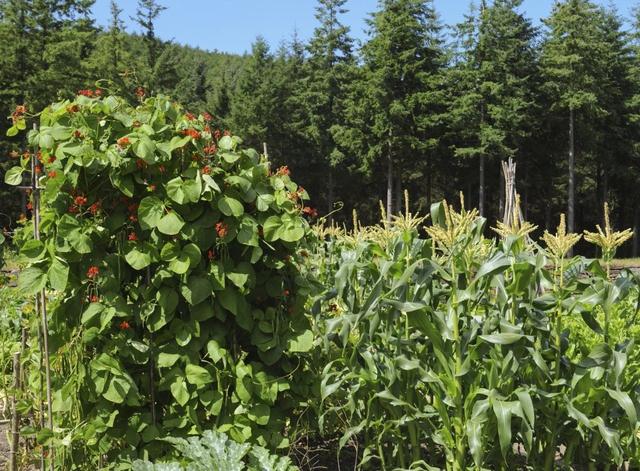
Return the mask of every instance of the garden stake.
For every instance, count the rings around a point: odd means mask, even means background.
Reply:
[[[155,427],[156,423],[156,405],[155,382],[154,373],[155,363],[153,357],[153,334],[150,334],[150,345],[152,354],[150,358],[149,365],[149,385],[151,397],[151,405],[152,423]],[[150,271],[149,267],[147,267],[146,274],[146,280],[148,286],[151,282]]]
[[[9,471],[18,471],[17,460],[19,442],[19,431],[20,415],[17,409],[17,392],[21,387],[20,352],[15,352],[13,356],[14,389],[11,408],[12,412],[11,423],[10,463],[9,466]]]
[[[53,431],[52,401],[51,388],[50,362],[48,344],[48,326],[45,289],[43,288],[40,292],[36,294],[36,309],[41,317],[43,341],[46,387],[48,422],[48,427]],[[32,176],[31,180],[33,200],[33,213],[34,235],[34,240],[40,240],[40,233],[39,229],[40,217],[40,200],[39,187],[37,182],[35,158],[35,154],[31,156],[31,166]],[[54,453],[53,448],[50,448],[50,469],[53,471]],[[38,128],[34,123],[34,131]]]

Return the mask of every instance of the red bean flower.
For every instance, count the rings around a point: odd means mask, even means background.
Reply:
[[[127,330],[131,328],[131,327],[128,321],[127,322],[126,320],[119,323],[119,329],[122,330]]]
[[[54,170],[50,171],[49,171],[47,175],[50,178],[55,178],[57,175],[56,171]]]
[[[90,266],[87,272],[87,278],[91,279],[95,279],[99,274],[99,268],[96,266]]]
[[[138,239],[137,233],[133,232],[128,235],[128,240],[131,241],[137,241]]]
[[[99,211],[101,208],[101,204],[99,201],[94,203],[89,207],[89,210],[92,215],[96,215]]]
[[[185,136],[189,136],[193,138],[194,139],[199,139],[201,138],[201,134],[198,130],[191,128],[184,130],[183,133]]]
[[[125,136],[118,139],[117,142],[118,145],[123,148],[128,146],[130,145],[130,141],[128,137]]]
[[[216,224],[215,229],[217,234],[219,238],[225,238],[228,233],[228,225],[225,223],[221,221]]]
[[[276,175],[283,176],[288,176],[290,175],[290,171],[288,167],[289,166],[282,166],[277,170]]]
[[[87,204],[87,198],[84,196],[80,195],[75,197],[74,202],[76,205],[80,207],[83,206]]]
[[[303,211],[303,213],[313,218],[316,218],[318,215],[318,211],[314,208],[308,207],[310,206],[305,206],[302,211]]]

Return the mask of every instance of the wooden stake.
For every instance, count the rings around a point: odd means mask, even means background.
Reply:
[[[11,422],[11,432],[10,455],[9,471],[18,471],[18,465],[19,433],[20,419],[20,415],[17,409],[17,394],[21,387],[21,377],[20,352],[15,352],[13,355],[13,373],[14,377],[13,386],[14,389],[12,398],[11,409],[12,413]]]

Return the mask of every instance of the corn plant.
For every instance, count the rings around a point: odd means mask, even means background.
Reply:
[[[610,310],[628,298],[635,280],[627,275],[611,281],[599,264],[578,257],[565,261],[567,250],[578,239],[559,230],[555,237],[548,233],[549,252],[523,241],[529,232],[504,230],[504,239],[497,243],[483,238],[485,221],[473,211],[456,211],[446,203],[433,205],[426,240],[415,227],[386,228],[394,234],[387,244],[372,240],[350,240],[338,256],[331,289],[316,301],[317,328],[324,338],[320,392],[320,428],[326,433],[341,432],[340,447],[350,446],[357,450],[361,469],[511,469],[516,468],[551,469],[555,466],[619,464],[633,453],[637,428],[637,395],[622,381],[627,356],[633,348],[633,342],[608,343],[594,313],[599,309]],[[579,320],[602,340],[573,359],[567,354],[572,337],[564,324],[567,319]]]

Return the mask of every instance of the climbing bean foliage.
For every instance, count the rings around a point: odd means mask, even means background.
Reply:
[[[498,242],[485,239],[485,219],[475,218],[461,231],[439,203],[431,208],[432,227],[441,229],[439,239],[425,238],[417,228],[388,227],[371,235],[362,230],[348,237],[327,237],[313,255],[324,260],[322,275],[330,288],[314,302],[317,336],[323,337],[319,417],[320,430],[327,436],[339,435],[339,447],[351,449],[361,469],[550,469],[573,466],[593,470],[618,464],[637,456],[638,402],[637,374],[628,371],[627,363],[636,348],[633,341],[623,330],[614,337],[605,335],[613,308],[627,319],[635,318],[637,279],[628,271],[611,280],[598,262],[577,257],[556,266],[542,248],[523,237],[510,236]]]
[[[216,129],[211,116],[190,114],[164,96],[151,97],[133,107],[117,96],[93,95],[53,104],[39,114],[39,127],[27,134],[32,156],[39,160],[34,177],[41,187],[41,241],[33,240],[29,223],[19,240],[22,257],[29,263],[20,276],[19,288],[29,294],[45,288],[50,297],[48,330],[51,350],[54,428],[38,432],[39,443],[59,446],[56,457],[60,469],[86,468],[91,463],[110,466],[122,459],[155,458],[171,450],[160,438],[193,435],[213,427],[238,442],[252,442],[274,449],[288,446],[286,430],[300,397],[308,395],[304,353],[311,348],[311,330],[303,309],[308,295],[307,282],[298,275],[298,251],[309,229],[301,210],[307,193],[290,179],[288,168],[272,169],[264,156],[241,146],[241,139]],[[29,182],[29,153],[4,175],[7,183]],[[40,414],[37,401],[23,405],[24,412]],[[30,387],[42,393],[36,372],[32,371]],[[37,343],[31,338],[29,343],[35,351]]]

